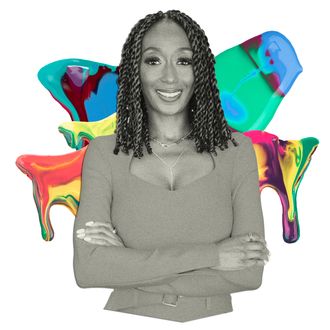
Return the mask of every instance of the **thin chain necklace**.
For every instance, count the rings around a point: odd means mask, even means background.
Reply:
[[[173,181],[174,177],[173,170],[174,166],[175,166],[182,155],[186,149],[185,147],[181,152],[177,159],[175,161],[172,165],[168,165],[162,158],[153,151],[152,151],[155,156],[167,167],[169,168],[171,176],[170,180],[170,187],[172,191],[173,189]]]
[[[188,136],[191,134],[192,130],[192,128],[189,132],[182,137],[176,141],[172,143],[168,144],[166,143],[164,143],[160,141],[155,138],[151,137],[151,139],[159,144],[164,148],[167,148],[180,143],[182,141]]]
[[[177,163],[180,158],[183,154],[186,149],[185,147],[172,165],[168,165],[159,155],[152,150],[152,153],[168,168],[169,168],[171,176],[170,181],[170,189],[173,190],[173,181],[174,177],[173,170],[174,167]],[[163,143],[154,138],[152,138],[155,142],[159,143],[165,149],[173,145],[178,144],[186,138],[192,131],[192,130],[176,141],[170,144]]]

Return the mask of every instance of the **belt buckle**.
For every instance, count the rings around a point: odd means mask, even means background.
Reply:
[[[176,296],[176,300],[175,303],[166,302],[164,299],[166,295],[169,295],[167,294],[163,294],[162,300],[162,304],[173,307],[176,307],[177,305],[178,297],[180,296],[176,295],[174,296]]]

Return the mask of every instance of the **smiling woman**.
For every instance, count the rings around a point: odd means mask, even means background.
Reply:
[[[188,15],[176,10],[148,15],[134,26],[123,47],[118,79],[117,122],[115,135],[98,137],[91,141],[84,158],[80,202],[74,225],[74,272],[77,284],[82,288],[93,287],[114,288],[104,309],[177,321],[186,321],[232,311],[231,293],[256,289],[261,285],[264,266],[269,254],[264,237],[264,227],[259,188],[257,161],[251,141],[241,133],[231,131],[224,117],[214,72],[214,58],[203,30]]]
[[[178,117],[184,123],[188,123],[189,102],[193,94],[194,88],[194,74],[192,64],[192,50],[188,39],[184,30],[177,24],[170,20],[164,20],[155,24],[145,35],[142,42],[142,59],[140,67],[140,76],[143,95],[150,120],[155,123],[150,125],[152,129],[156,125],[161,125],[158,121],[165,120],[170,115],[176,115],[169,120],[175,121]],[[185,115],[177,115],[183,111]],[[156,132],[159,129],[155,127]],[[154,116],[154,111],[157,112]]]

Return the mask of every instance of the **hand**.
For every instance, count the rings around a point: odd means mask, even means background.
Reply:
[[[256,233],[251,234],[251,233],[225,239],[218,243],[220,264],[217,266],[211,267],[209,268],[220,270],[238,270],[246,268],[255,265],[265,265],[265,262],[269,260],[270,253],[266,246],[266,241]]]
[[[91,221],[86,223],[87,228],[83,228],[76,231],[77,237],[84,240],[89,243],[98,245],[107,246],[120,246],[125,247],[124,243],[120,237],[114,233],[110,223],[104,222],[97,222]]]

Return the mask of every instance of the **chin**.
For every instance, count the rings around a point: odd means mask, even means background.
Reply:
[[[161,113],[163,115],[176,115],[181,113],[185,111],[186,105],[182,106],[176,106],[172,105],[174,106],[158,106],[157,108],[157,112]]]

